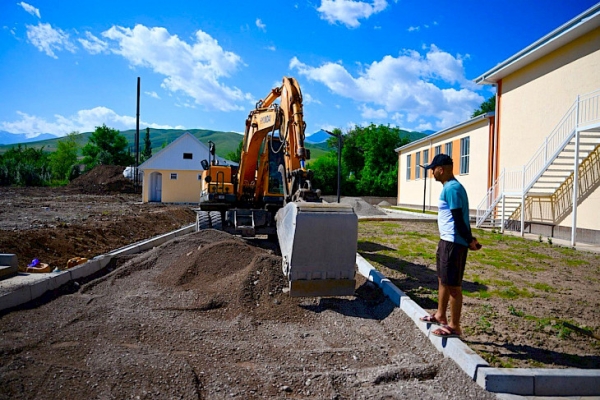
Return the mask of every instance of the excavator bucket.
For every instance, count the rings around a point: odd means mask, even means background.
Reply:
[[[291,297],[349,296],[354,294],[358,232],[358,219],[351,206],[343,204],[331,203],[293,202],[279,210],[276,217],[277,233],[283,261],[283,273],[288,278]]]

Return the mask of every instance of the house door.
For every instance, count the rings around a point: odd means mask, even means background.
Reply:
[[[150,185],[149,202],[162,202],[162,174],[158,172],[154,172],[150,174]]]

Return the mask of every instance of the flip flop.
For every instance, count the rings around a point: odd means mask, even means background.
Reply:
[[[441,327],[431,332],[433,335],[444,338],[460,338],[460,334],[458,333],[452,328],[446,325],[442,325]]]
[[[445,325],[435,318],[435,314],[431,314],[420,318],[420,321],[423,322],[435,325]]]

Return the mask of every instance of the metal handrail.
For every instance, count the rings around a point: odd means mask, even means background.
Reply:
[[[527,193],[548,167],[553,162],[572,139],[578,127],[588,124],[600,123],[600,89],[594,91],[578,97],[573,104],[530,159],[521,169],[504,170],[488,190],[484,198],[478,206],[476,216],[476,223],[479,227],[492,212],[504,194],[510,192],[514,195],[523,195]]]

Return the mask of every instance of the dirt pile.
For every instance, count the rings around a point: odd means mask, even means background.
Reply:
[[[371,216],[386,215],[384,212],[373,206],[368,203],[360,198],[350,197],[344,197],[339,201],[344,204],[348,204],[352,206],[355,212],[359,217],[364,216]]]
[[[121,166],[107,165],[98,165],[88,172],[72,180],[67,187],[72,190],[76,190],[86,194],[119,192],[122,193],[134,193],[134,187],[132,181],[124,177],[123,172],[125,167]]]

